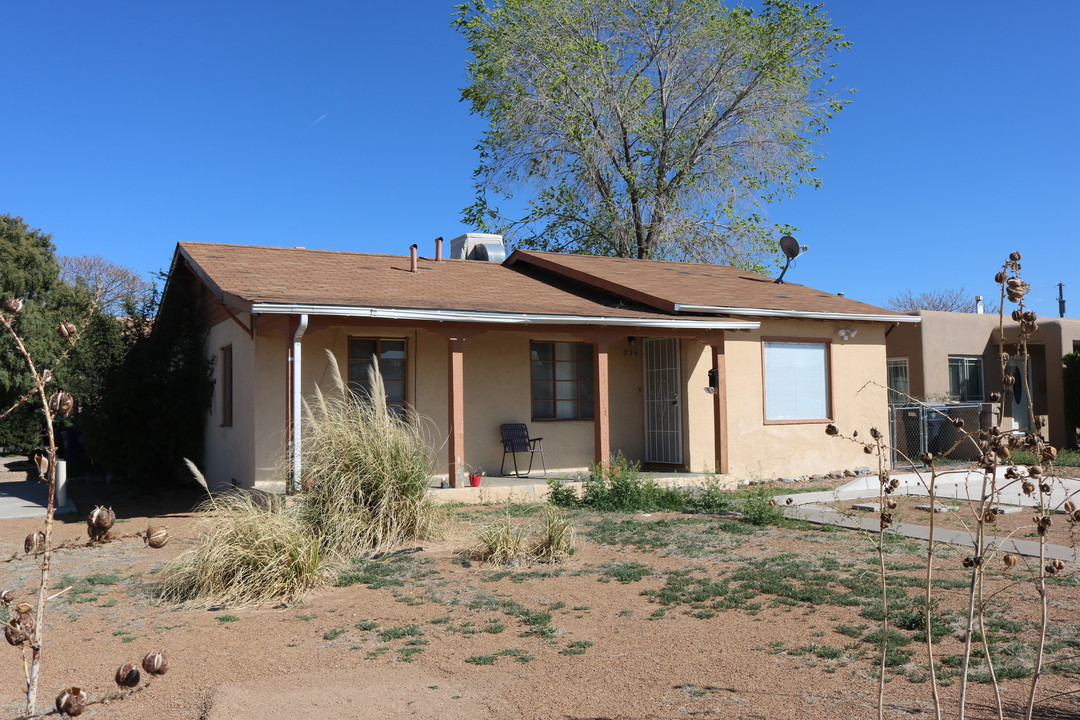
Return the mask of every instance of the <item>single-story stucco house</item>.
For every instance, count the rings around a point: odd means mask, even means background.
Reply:
[[[991,393],[1003,391],[998,314],[928,311],[917,311],[921,323],[905,325],[888,334],[887,342],[890,400],[893,404],[906,402],[909,396],[931,402],[988,402]],[[1039,318],[1037,330],[1029,339],[1028,381],[1036,419],[1043,424],[1043,435],[1056,447],[1071,447],[1076,443],[1075,430],[1065,423],[1063,355],[1080,351],[1080,318]],[[1007,316],[1001,324],[1004,331],[1004,350],[1009,356],[1005,370],[1016,379],[1006,396],[1002,430],[1027,432],[1032,428],[1025,383],[1021,382],[1023,364],[1016,348],[1020,325]]]
[[[832,421],[848,430],[887,429],[886,331],[920,319],[731,267],[515,250],[507,259],[499,236],[467,235],[452,241],[450,257],[443,258],[440,239],[434,257],[402,256],[182,241],[176,249],[163,299],[163,310],[204,313],[209,332],[205,349],[214,358],[215,396],[205,427],[205,472],[211,483],[248,487],[271,477],[303,433],[300,403],[318,386],[329,387],[329,349],[355,389],[362,390],[370,363],[379,363],[393,407],[410,406],[434,425],[437,470],[455,482],[471,467],[497,475],[503,458],[499,424],[525,422],[533,436],[541,436],[548,471],[577,471],[619,453],[649,468],[727,473],[747,479],[831,472],[870,464],[858,444],[826,439],[823,426]]]

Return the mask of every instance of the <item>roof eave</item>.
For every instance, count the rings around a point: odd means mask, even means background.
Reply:
[[[675,312],[691,312],[707,314],[720,314],[746,316],[777,317],[799,319],[836,320],[876,322],[911,323],[920,323],[921,317],[899,314],[845,313],[761,308],[754,308],[696,305],[689,304],[675,304]]]
[[[744,320],[694,320],[687,318],[643,318],[587,315],[565,315],[534,313],[507,313],[482,311],[398,308],[284,303],[253,303],[250,310],[254,314],[299,314],[412,321],[467,322],[484,324],[553,325],[595,325],[704,330],[755,330],[760,328],[760,322]]]

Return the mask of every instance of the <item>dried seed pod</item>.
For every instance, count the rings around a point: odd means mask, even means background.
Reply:
[[[1057,449],[1052,446],[1045,446],[1040,452],[1040,460],[1044,462],[1053,462],[1057,456]]]
[[[888,498],[885,503],[889,509],[895,509],[898,504],[897,500],[894,498]]]
[[[5,638],[8,643],[13,646],[17,646],[29,643],[30,639],[29,635],[22,629],[17,619],[13,618],[5,624]]]
[[[55,703],[57,712],[62,715],[73,716],[78,716],[84,711],[88,702],[88,696],[86,692],[80,688],[73,686],[62,691],[57,697]]]
[[[23,309],[24,304],[22,299],[13,297],[7,300],[4,305],[4,310],[8,313],[14,315],[19,314]]]
[[[990,393],[990,401],[994,403],[1000,402],[1001,398],[1002,398],[1001,393],[995,391]]]
[[[1019,262],[1022,257],[1021,253],[1019,251],[1015,251],[1010,253],[1009,260],[1013,262]]]
[[[792,505],[793,503],[793,498],[789,497],[787,499],[786,497],[785,504],[788,505]]]
[[[1065,562],[1060,559],[1054,559],[1051,563],[1057,571],[1064,570],[1065,566]]]
[[[864,454],[872,454],[874,451],[872,446],[868,445],[864,445],[863,450]]]
[[[52,414],[64,417],[70,415],[74,408],[74,399],[71,394],[63,391],[57,391],[50,396],[48,402],[49,409]]]
[[[36,622],[32,612],[33,606],[25,602],[18,604],[15,608],[17,615],[15,620],[20,628],[28,635],[32,635],[36,626]]]
[[[1033,478],[1037,478],[1041,476],[1043,472],[1043,468],[1038,465],[1033,465],[1028,467],[1028,475]]]
[[[858,430],[853,430],[852,432],[852,436],[853,438],[857,438],[859,434]]]
[[[1018,561],[1018,557],[1015,555],[1010,553],[1003,556],[1003,562],[1006,568],[1011,568],[1015,566]]]
[[[1034,492],[1035,487],[1034,484],[1029,481],[1024,481],[1022,484],[1022,489],[1025,494],[1030,495]]]
[[[1018,308],[1013,310],[1011,314],[1011,318],[1013,321],[1020,322],[1023,316],[1021,310]],[[1007,362],[1008,357],[1007,354],[1003,353],[1003,359]]]
[[[891,526],[892,522],[892,514],[888,512],[882,512],[880,515],[880,526],[882,530],[886,529]]]
[[[121,688],[129,688],[136,687],[142,678],[139,670],[133,663],[125,663],[119,667],[116,672],[115,679],[116,684]]]
[[[974,567],[974,562],[973,558],[969,557],[965,557],[962,562],[963,568],[970,568]]]
[[[158,651],[151,651],[142,659],[142,668],[148,673],[152,675],[161,675],[168,671],[168,664],[164,655]]]
[[[8,607],[14,601],[15,597],[14,591],[10,590],[5,590],[0,593],[0,602],[3,606]]]
[[[994,278],[995,283],[1000,284],[1006,281],[1006,275],[1003,271],[999,271]]]
[[[1047,483],[1043,483],[1039,485],[1041,493],[1048,494],[1051,492],[1051,486]]]
[[[50,462],[48,457],[41,452],[37,452],[33,457],[33,460],[41,478],[45,479],[49,469]]]
[[[769,502],[767,503],[772,507],[777,507],[778,505],[777,500],[776,502],[775,498],[770,498]]]
[[[38,554],[44,552],[46,544],[46,537],[44,531],[37,531],[27,535],[24,541],[24,552],[27,554]]]
[[[1011,388],[1015,382],[1015,378],[1011,375],[1007,375],[1002,378],[1003,385],[1007,388]]]
[[[1007,479],[1017,479],[1019,476],[1014,466],[1010,466],[1005,469],[1004,477]]]
[[[163,526],[149,526],[146,531],[144,538],[146,544],[155,549],[159,549],[165,546],[169,539],[167,527]]]
[[[900,480],[897,478],[892,478],[890,481],[889,486],[894,490],[898,488],[900,484]]]
[[[1066,500],[1063,507],[1066,512],[1072,514],[1076,509],[1076,505],[1074,501],[1070,499],[1071,500]]]
[[[920,462],[928,466],[933,463],[934,457],[932,453],[927,452],[920,455]]]
[[[59,323],[57,329],[58,335],[62,338],[66,339],[75,335],[77,331],[75,324],[67,321]]]
[[[883,438],[882,433],[875,427],[870,428],[870,434],[873,439],[877,440]]]
[[[996,521],[997,513],[995,509],[991,508],[986,510],[983,517],[985,523],[993,523]]]
[[[97,506],[88,515],[87,524],[105,530],[111,529],[115,522],[115,513],[111,507]]]
[[[953,423],[954,427],[958,429],[963,429],[965,424],[964,420],[961,418],[954,418]]]
[[[1080,509],[1077,509],[1071,516],[1071,520],[1075,522],[1080,522]]]
[[[839,432],[836,426],[832,424],[828,424],[825,429],[825,433],[830,436],[835,436],[839,434]]]

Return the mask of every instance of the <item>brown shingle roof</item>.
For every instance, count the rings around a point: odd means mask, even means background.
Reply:
[[[794,283],[776,284],[772,278],[729,266],[616,258],[516,250],[506,263],[518,267],[529,265],[569,278],[578,280],[666,311],[675,311],[676,305],[684,305],[841,314],[895,316],[903,321],[910,321],[909,316]]]
[[[418,272],[410,272],[408,256],[213,243],[181,242],[177,251],[219,298],[243,305],[258,304],[388,308],[631,318],[694,317],[695,311],[676,312],[676,306],[682,305],[872,316],[910,320],[908,316],[793,283],[775,284],[771,278],[726,266],[560,254],[516,250],[504,264],[471,260],[418,259]],[[717,319],[714,314],[699,319]]]
[[[247,304],[269,303],[311,305],[477,311],[512,313],[624,317],[672,317],[666,313],[598,293],[584,293],[563,283],[538,280],[526,269],[514,269],[497,263],[472,260],[447,260],[419,259],[417,273],[409,272],[410,257],[389,255],[260,246],[181,242],[178,250],[192,264],[195,271],[219,297],[232,296]]]

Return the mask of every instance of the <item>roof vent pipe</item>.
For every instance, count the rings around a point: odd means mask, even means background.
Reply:
[[[984,314],[984,305],[983,296],[977,295],[975,299],[975,314]]]
[[[418,248],[417,244],[412,244],[410,247],[410,272],[414,273],[417,272],[418,260]]]
[[[442,250],[443,238],[440,236],[435,239],[435,261],[442,261]]]

